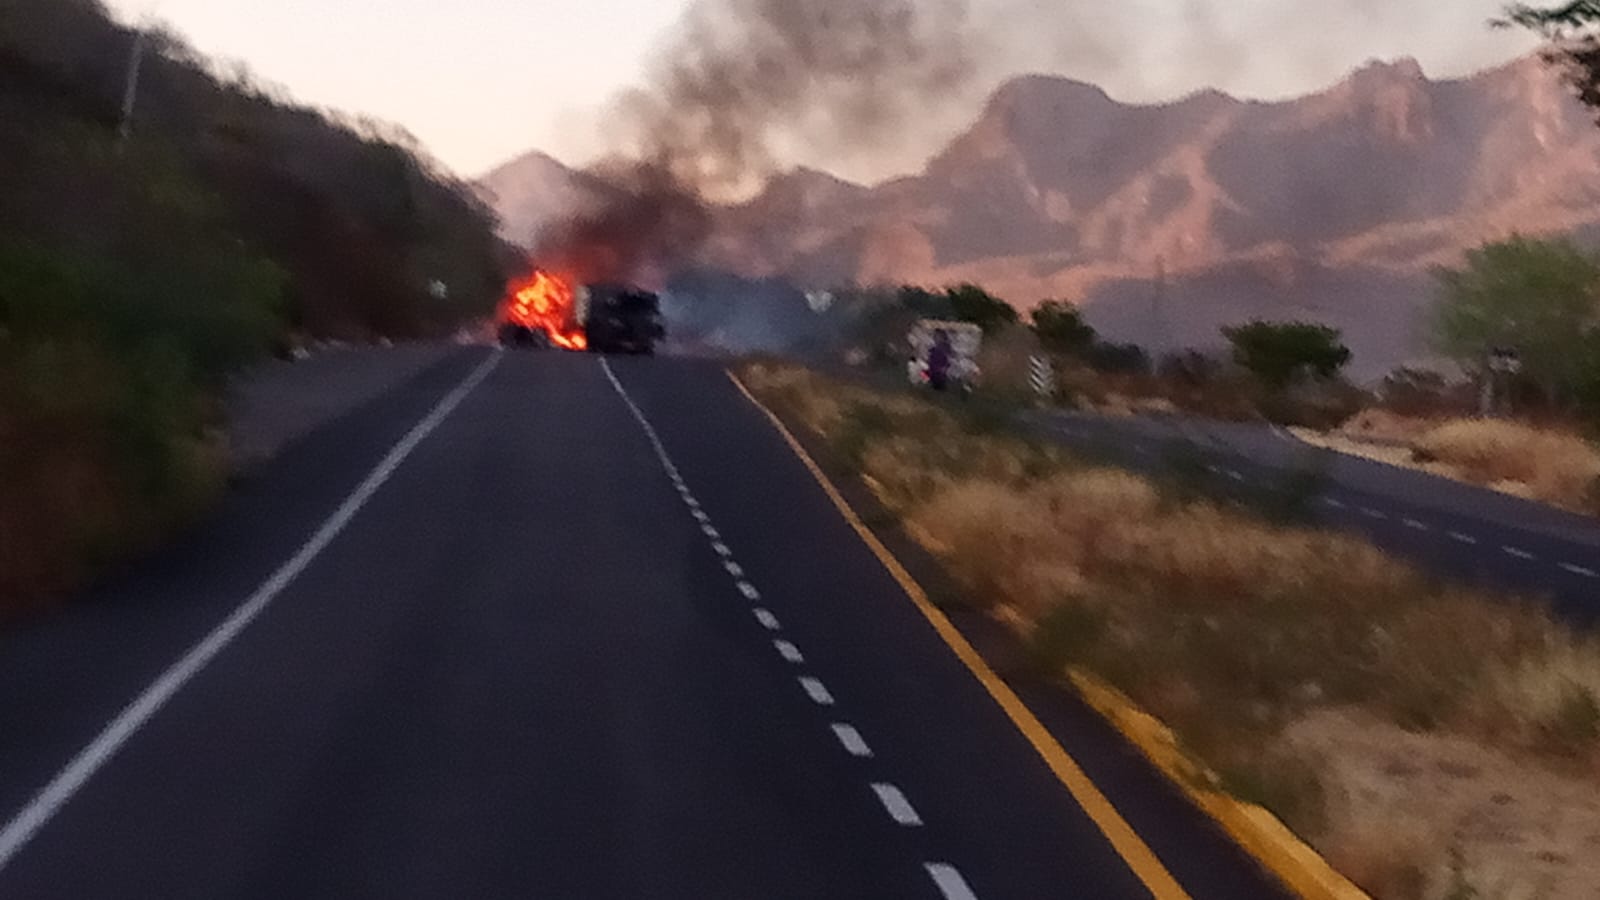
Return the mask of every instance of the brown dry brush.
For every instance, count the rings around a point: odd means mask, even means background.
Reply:
[[[1316,833],[1322,822],[1315,761],[1269,749],[1286,724],[1321,708],[1358,708],[1410,729],[1447,729],[1472,735],[1497,748],[1585,766],[1600,762],[1600,646],[1558,624],[1535,602],[1441,583],[1354,536],[1270,523],[1244,509],[1176,494],[1126,471],[1083,464],[1058,449],[1002,434],[972,434],[955,413],[916,397],[872,392],[793,368],[755,366],[744,373],[752,387],[791,420],[820,435],[856,468],[967,589],[969,600],[1013,624],[1051,673],[1077,668],[1104,678],[1161,718],[1239,794],[1270,806],[1306,832]]]

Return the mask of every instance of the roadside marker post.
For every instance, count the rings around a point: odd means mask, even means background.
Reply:
[[[1056,390],[1053,366],[1048,358],[1038,355],[1031,355],[1029,359],[1029,383],[1041,404],[1047,404],[1053,399]]]

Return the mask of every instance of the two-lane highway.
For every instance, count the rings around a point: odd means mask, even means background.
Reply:
[[[321,428],[263,467],[195,534],[51,620],[0,639],[0,896],[23,898],[541,897],[792,898],[1276,897],[1276,889],[1157,778],[1117,780],[1104,807],[1076,800],[855,535],[784,442],[715,364],[466,349],[350,415]],[[1131,843],[1106,837],[1121,812],[1140,826]],[[1062,743],[1107,740],[1092,728]]]

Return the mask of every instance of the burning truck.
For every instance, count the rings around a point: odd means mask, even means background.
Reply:
[[[653,293],[625,285],[586,285],[574,287],[568,279],[537,269],[531,275],[511,285],[497,315],[497,332],[501,344],[508,347],[556,348],[601,353],[651,354],[666,334],[661,318],[659,298]]]

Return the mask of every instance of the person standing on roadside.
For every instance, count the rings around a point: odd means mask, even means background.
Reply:
[[[934,390],[943,391],[947,388],[953,356],[953,351],[948,333],[944,329],[935,331],[933,343],[927,357],[927,371],[929,383]]]

